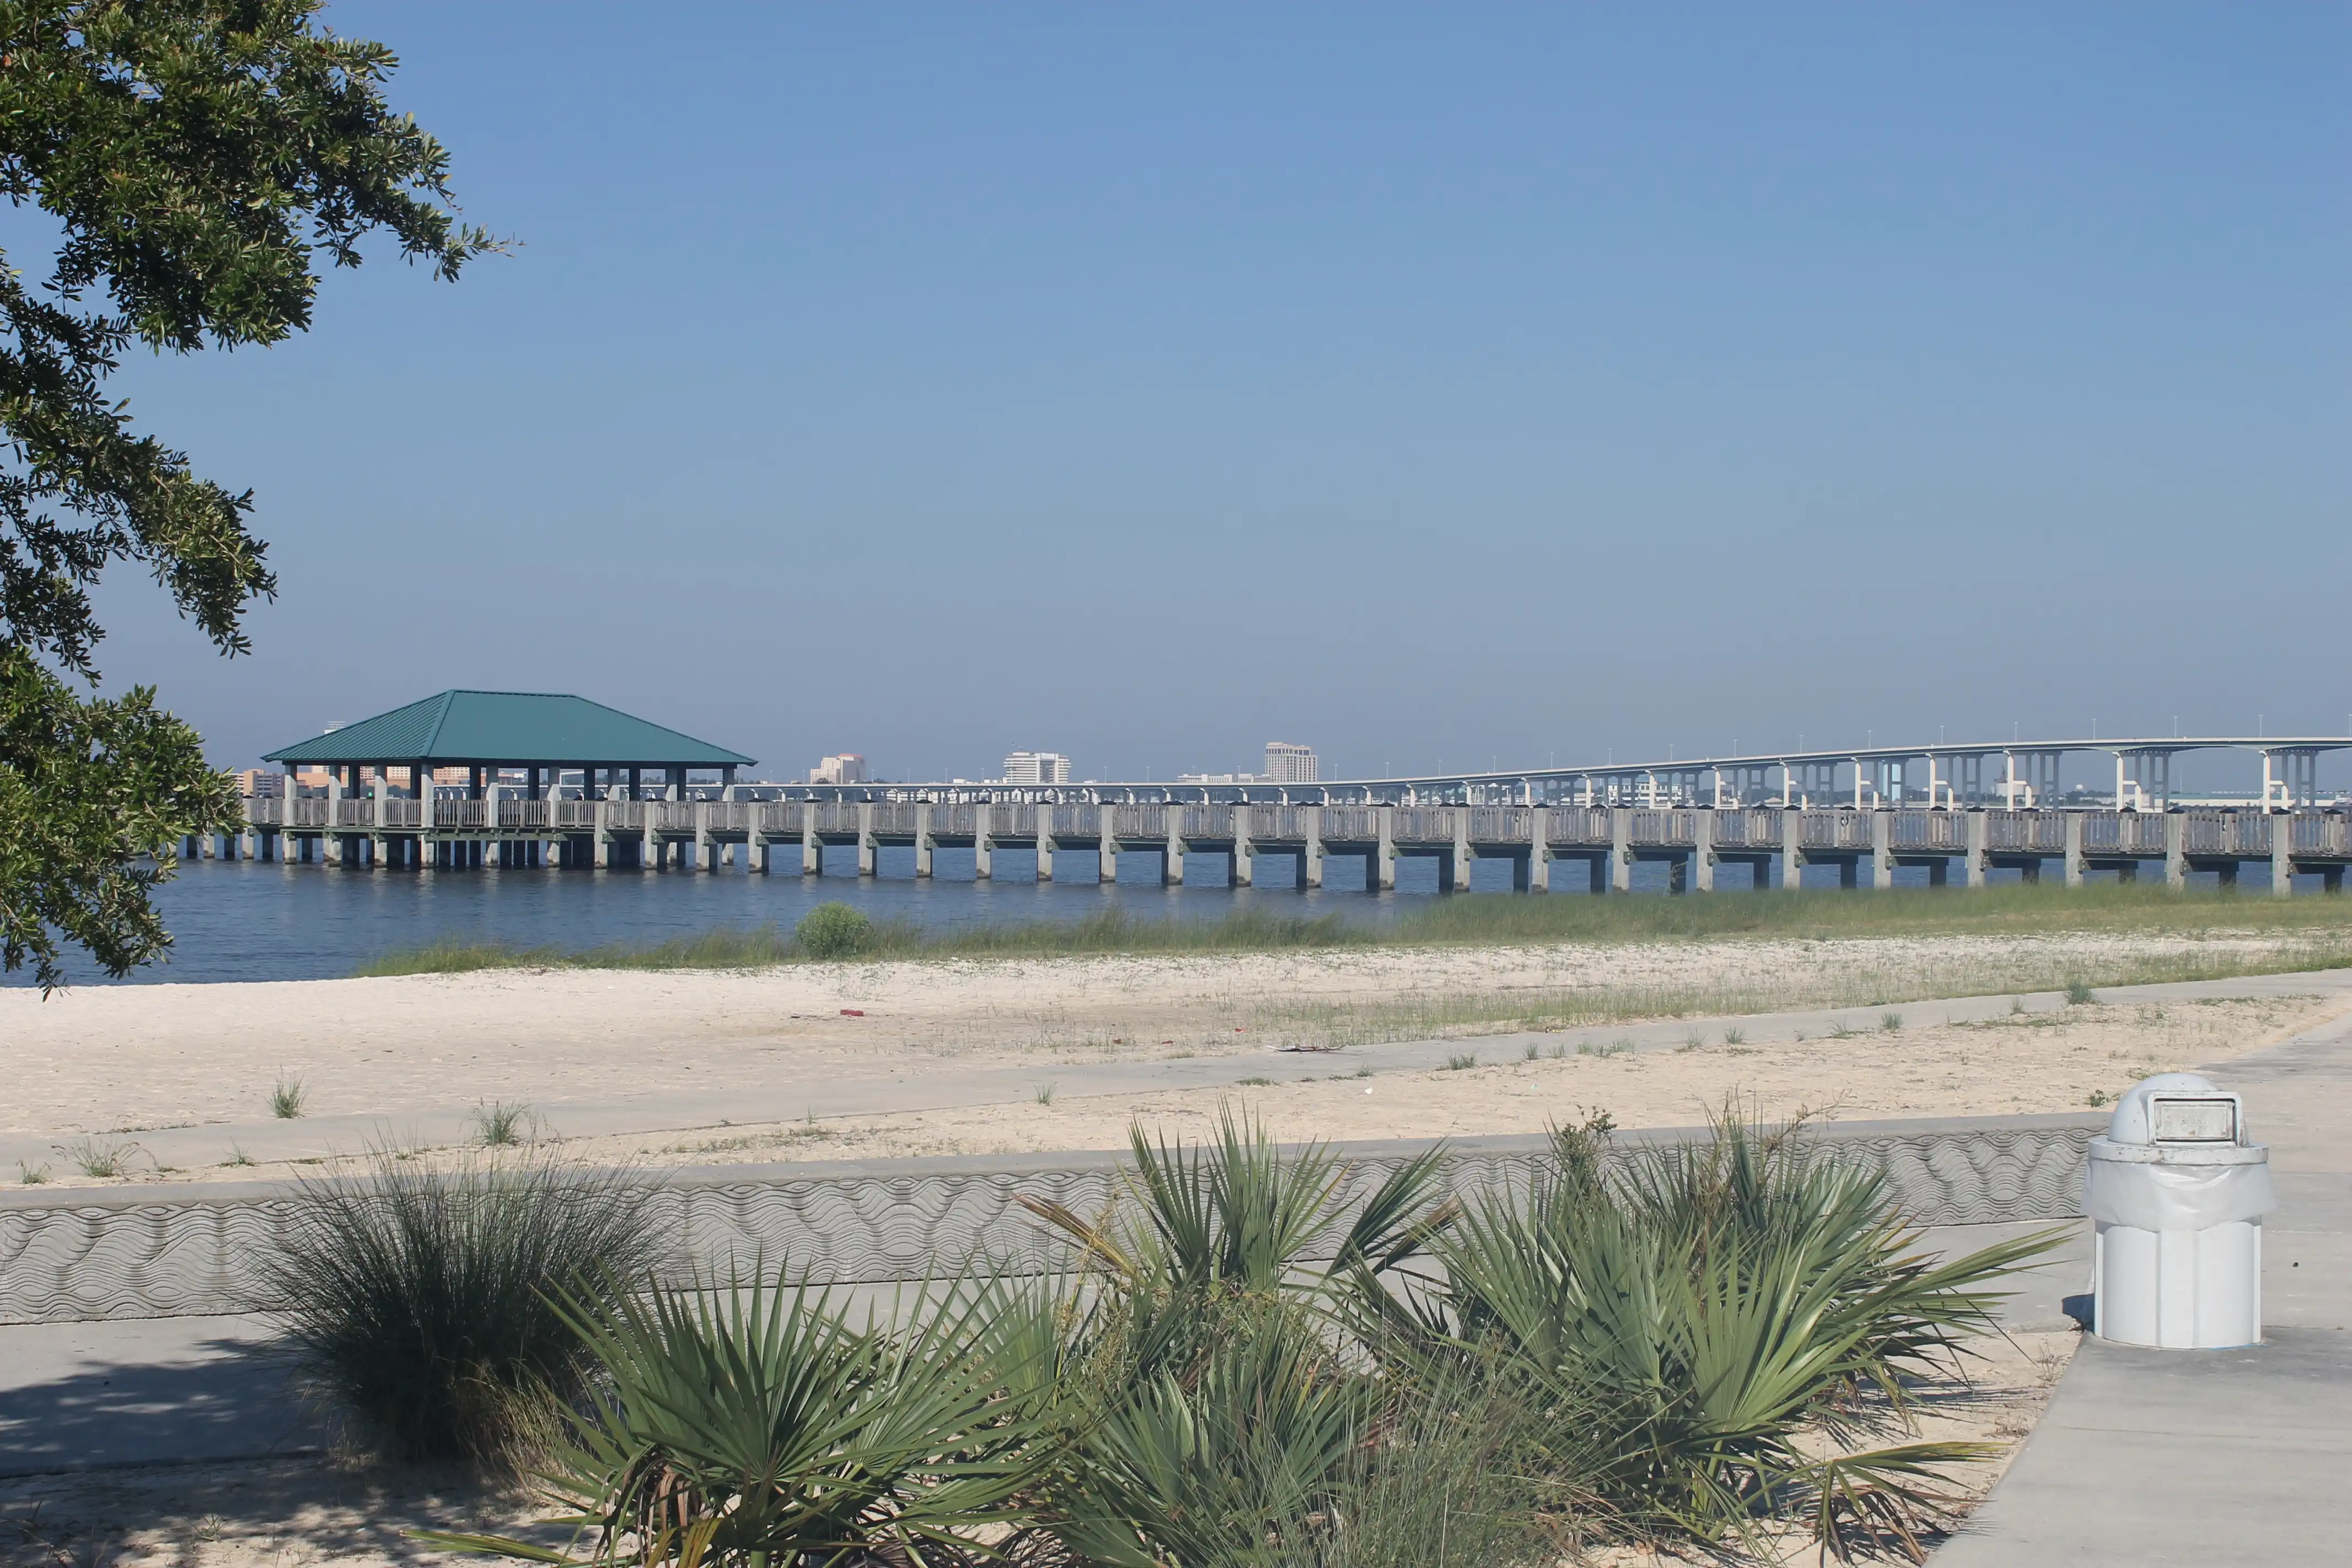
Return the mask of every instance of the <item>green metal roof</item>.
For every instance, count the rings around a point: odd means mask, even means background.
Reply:
[[[716,768],[752,765],[754,760],[574,695],[456,690],[445,692],[268,753],[266,761],[287,763],[530,763],[652,765]]]

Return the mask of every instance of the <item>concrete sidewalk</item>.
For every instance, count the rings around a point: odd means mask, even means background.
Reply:
[[[2344,1510],[2352,1469],[2352,1019],[2343,1019],[2215,1070],[2216,1080],[2243,1094],[2252,1135],[2270,1145],[2280,1208],[2263,1225],[2265,1343],[2229,1352],[2159,1352],[2086,1339],[2033,1435],[1986,1504],[1933,1558],[1936,1568],[2190,1568],[2241,1564],[2276,1568],[2352,1561]]]

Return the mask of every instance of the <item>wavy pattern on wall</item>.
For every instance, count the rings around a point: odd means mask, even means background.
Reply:
[[[680,1280],[778,1264],[818,1284],[921,1280],[978,1253],[1009,1264],[1045,1267],[1057,1255],[1037,1222],[1014,1201],[1021,1194],[1052,1199],[1085,1215],[1108,1205],[1121,1184],[1118,1166],[1100,1158],[1074,1157],[1071,1165],[906,1161],[898,1168],[798,1176],[781,1167],[690,1173],[667,1183],[656,1201],[662,1228],[671,1239],[669,1273]],[[257,1187],[238,1195],[187,1197],[94,1191],[0,1206],[0,1324],[181,1316],[247,1310],[261,1304],[260,1267],[275,1237],[293,1222],[294,1204],[281,1188]],[[2044,1117],[2014,1124],[1822,1132],[1838,1155],[1879,1172],[1921,1224],[1958,1225],[2076,1217],[2089,1123],[2056,1125]],[[1464,1195],[1516,1185],[1540,1155],[1535,1140],[1497,1140],[1459,1152],[1447,1170],[1451,1190]],[[1347,1157],[1346,1191],[1359,1204],[1412,1152],[1385,1150]]]

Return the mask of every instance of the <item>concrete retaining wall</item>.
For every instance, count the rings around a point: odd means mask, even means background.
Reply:
[[[666,1172],[657,1200],[676,1278],[716,1272],[761,1258],[823,1283],[919,1280],[978,1250],[1006,1260],[1043,1265],[1054,1253],[1035,1220],[1013,1202],[1017,1194],[1054,1199],[1085,1214],[1103,1206],[1117,1184],[1124,1156],[1099,1152],[719,1167]],[[0,1193],[0,1324],[187,1316],[248,1310],[258,1306],[258,1264],[292,1214],[292,1189],[280,1183]],[[2066,1115],[1823,1124],[1813,1135],[1844,1157],[1879,1170],[1920,1224],[1944,1226],[2063,1219],[2078,1215],[2085,1144],[2105,1116]],[[1547,1143],[1537,1136],[1457,1141],[1448,1181],[1462,1194],[1508,1184],[1527,1174]],[[1428,1148],[1423,1142],[1339,1144],[1351,1194],[1365,1196],[1397,1165]],[[1619,1133],[1617,1154],[1706,1136],[1704,1128]]]

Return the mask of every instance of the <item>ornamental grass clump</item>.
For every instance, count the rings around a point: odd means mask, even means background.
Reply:
[[[634,1173],[590,1171],[552,1159],[474,1156],[452,1170],[426,1170],[389,1150],[376,1150],[362,1175],[302,1181],[266,1268],[265,1300],[280,1322],[310,1384],[352,1423],[356,1436],[391,1458],[499,1462],[534,1408],[579,1397],[593,1361],[558,1299],[605,1300],[613,1279],[642,1277],[658,1256],[650,1184]]]

